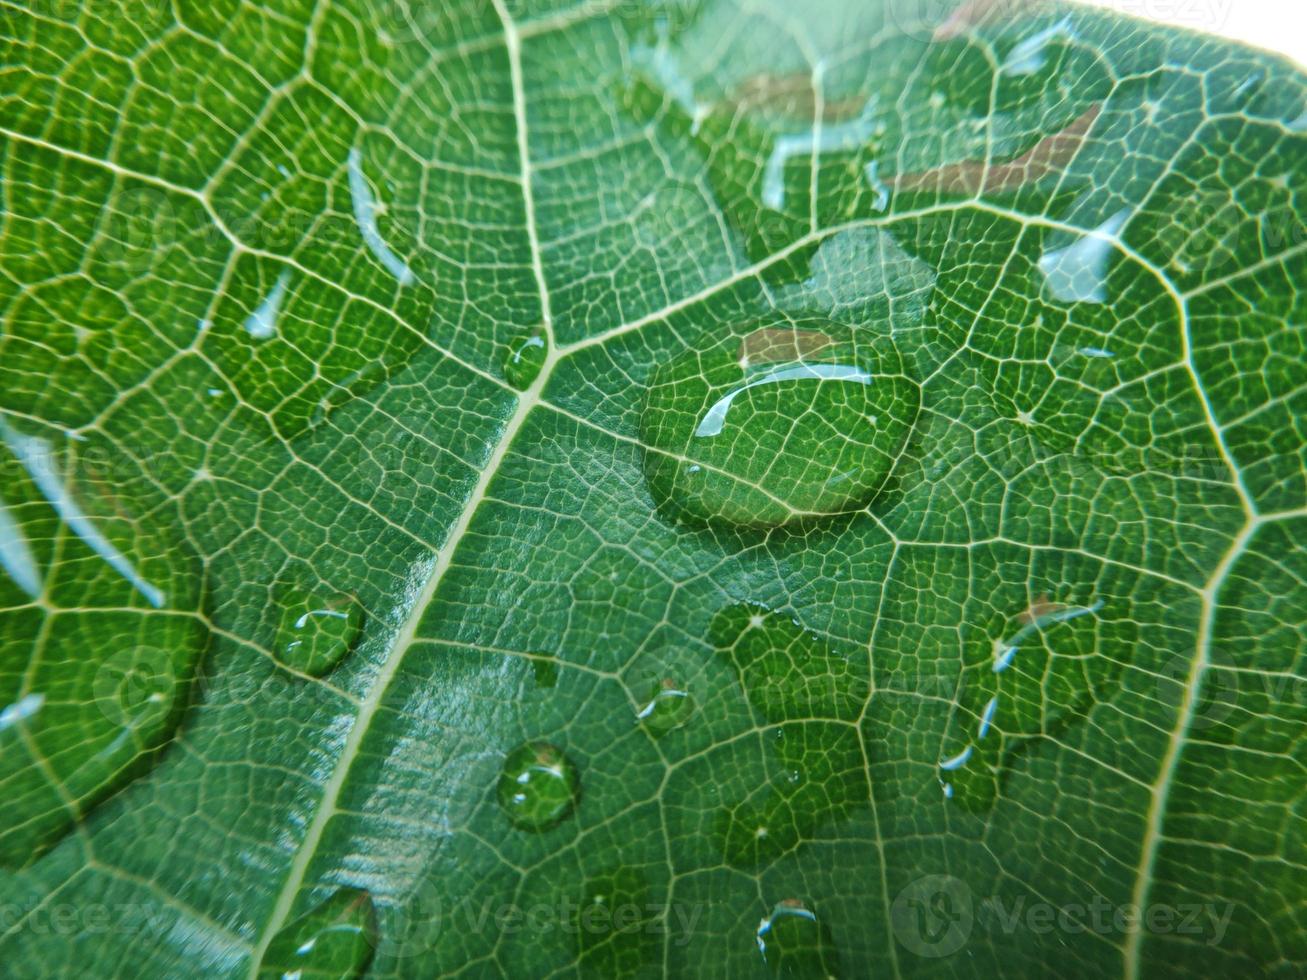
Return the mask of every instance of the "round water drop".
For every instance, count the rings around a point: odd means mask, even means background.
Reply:
[[[323,980],[350,980],[361,975],[372,959],[377,937],[376,916],[373,901],[367,891],[346,887],[335,892],[322,902],[281,929],[272,939],[259,965],[258,978],[265,980],[314,977]]]
[[[559,674],[558,661],[550,655],[545,653],[532,653],[531,658],[534,679],[536,687],[548,689],[556,686]]]
[[[672,678],[666,678],[654,686],[650,699],[637,714],[637,720],[655,736],[660,736],[681,726],[687,722],[694,711],[694,701],[691,695]]]
[[[900,355],[887,336],[826,321],[805,320],[797,326],[760,326],[675,357],[653,373],[641,420],[645,475],[657,503],[672,512],[700,522],[723,522],[752,527],[775,526],[803,518],[854,511],[868,504],[881,489],[901,454],[920,410],[920,386],[906,374]]]
[[[576,805],[580,792],[580,776],[576,767],[559,748],[548,743],[535,741],[525,743],[513,750],[506,758],[497,788],[498,802],[510,819],[520,829],[538,831],[550,829],[566,817]]]
[[[839,962],[829,930],[813,910],[798,899],[787,899],[777,904],[769,915],[760,921],[756,935],[757,947],[774,976],[822,980],[839,976]]]
[[[282,612],[274,650],[277,659],[292,669],[313,676],[322,676],[335,667],[355,644],[361,628],[362,614],[358,602],[347,596],[334,596],[324,599],[295,588],[279,590]]]
[[[503,363],[503,372],[506,380],[516,389],[524,390],[530,387],[539,374],[548,353],[548,341],[542,328],[535,327],[517,334],[509,340]]]

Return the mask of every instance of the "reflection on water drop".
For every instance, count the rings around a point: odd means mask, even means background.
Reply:
[[[890,187],[880,178],[878,161],[873,160],[867,163],[864,169],[865,178],[874,195],[872,206],[877,212],[884,212],[888,208],[891,195]]]
[[[10,512],[4,500],[0,497],[0,565],[14,582],[30,597],[35,598],[39,595],[42,587],[41,576],[24,532]]]
[[[666,678],[656,685],[649,701],[637,714],[637,720],[648,730],[655,735],[661,735],[685,724],[694,712],[694,700],[674,679]]]
[[[497,788],[498,802],[514,825],[524,830],[539,831],[550,829],[568,816],[577,803],[580,792],[580,778],[578,768],[557,747],[545,742],[534,741],[521,744],[506,757]]]
[[[1118,236],[1131,214],[1130,209],[1122,209],[1098,227],[1067,246],[1045,252],[1039,261],[1038,266],[1046,281],[1049,290],[1055,298],[1064,302],[1104,303],[1107,299],[1106,283],[1108,264],[1113,250],[1119,242]]]
[[[1116,356],[1112,351],[1103,348],[1093,347],[1083,347],[1078,349],[1078,353],[1086,357],[1098,359],[1110,359]]]
[[[769,915],[761,920],[756,932],[757,946],[771,973],[776,976],[806,980],[824,980],[840,976],[838,956],[829,930],[813,910],[798,899],[787,899],[777,904]]]
[[[677,356],[654,372],[641,419],[646,477],[657,502],[674,513],[703,522],[721,521],[751,527],[774,526],[805,517],[841,513],[865,507],[884,484],[905,444],[920,408],[920,388],[905,373],[899,354],[886,336],[869,338],[849,328],[823,320],[811,322],[816,329],[762,327]]]
[[[350,148],[347,159],[348,181],[355,220],[366,246],[383,266],[404,286],[411,285],[415,280],[414,274],[406,263],[385,243],[380,234],[376,218],[379,208],[363,170],[361,154],[358,148]]]
[[[350,650],[358,639],[362,622],[362,613],[358,603],[349,596],[337,595],[324,599],[293,585],[283,585],[276,590],[276,599],[281,609],[281,618],[274,649],[276,658],[294,671],[318,677],[333,669]]]
[[[0,418],[0,455],[6,446],[18,464],[10,468],[5,497],[22,503],[10,513],[23,535],[2,542],[7,575],[0,574],[0,588],[11,605],[0,633],[0,664],[20,669],[0,668],[0,778],[5,810],[0,823],[0,868],[20,868],[39,858],[102,802],[146,770],[170,742],[185,709],[208,638],[201,609],[201,573],[185,540],[170,536],[168,522],[137,522],[131,510],[142,498],[120,486],[108,486],[94,462],[99,440],[82,449],[88,437],[71,431],[62,450],[46,439],[17,431]],[[27,602],[8,582],[38,571],[25,539],[37,525],[45,530],[31,542],[58,539],[58,557],[36,582],[42,602]]]
[[[276,324],[290,280],[289,270],[285,270],[279,276],[272,289],[249,315],[244,322],[244,328],[251,337],[262,340],[272,337],[276,331]]]
[[[50,463],[57,457],[50,442],[39,437],[18,432],[0,419],[0,437],[29,474],[34,484],[71,531],[104,561],[127,581],[155,608],[161,608],[167,599],[163,591],[146,580],[118,547],[104,534],[79,503],[70,487]],[[6,546],[6,568],[11,558],[18,564],[18,576],[24,576],[22,549],[24,542],[11,540]]]
[[[1027,76],[1038,72],[1047,64],[1049,47],[1057,42],[1073,42],[1077,37],[1069,17],[1064,17],[1056,23],[1024,40],[1016,45],[1005,60],[1001,69],[1002,73],[1011,76]]]
[[[784,169],[789,160],[799,158],[809,161],[816,155],[854,150],[867,143],[877,131],[877,98],[873,96],[866,100],[857,118],[843,122],[827,122],[819,128],[777,137],[763,172],[761,198],[764,206],[775,211],[783,209],[785,201]]]
[[[40,710],[46,701],[43,694],[35,693],[26,695],[13,704],[8,705],[0,711],[0,733],[34,717]]]
[[[657,41],[653,46],[642,43],[632,45],[630,56],[635,67],[646,72],[685,113],[692,121],[691,133],[696,135],[710,106],[700,104],[696,97],[694,80],[683,69],[678,55],[670,45],[668,25],[665,19],[661,19],[656,23]]]
[[[366,891],[349,888],[339,890],[299,918],[289,923],[276,934],[263,955],[258,972],[259,980],[351,980],[361,975],[372,959],[377,937],[376,915],[372,899]]]
[[[530,387],[539,374],[548,353],[548,343],[542,327],[536,327],[515,335],[508,343],[503,362],[503,372],[506,380],[516,389],[524,390]]]

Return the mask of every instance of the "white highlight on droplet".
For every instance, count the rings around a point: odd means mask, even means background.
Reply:
[[[94,525],[52,470],[49,464],[53,457],[52,448],[48,442],[38,437],[20,434],[0,420],[0,436],[27,471],[39,490],[69,528],[78,537],[145,597],[152,606],[159,609],[164,603],[165,597],[162,591],[144,579],[125,556]]]
[[[939,763],[939,769],[946,771],[953,771],[962,767],[970,758],[973,752],[973,746],[967,745],[961,752],[954,756]]]
[[[0,564],[19,587],[31,597],[36,598],[41,592],[41,577],[26,537],[2,498],[0,498]]]
[[[1065,17],[1059,21],[1016,45],[1006,58],[1000,72],[1010,76],[1028,76],[1041,70],[1047,62],[1047,48],[1055,41],[1074,41],[1077,37],[1069,17]]]
[[[998,705],[998,696],[996,695],[989,700],[983,711],[979,725],[977,739],[983,739],[987,734],[995,716]]]
[[[669,97],[691,117],[691,135],[697,135],[702,123],[710,107],[699,103],[696,97],[693,79],[682,70],[679,58],[669,45],[667,21],[661,19],[656,26],[658,39],[655,45],[637,44],[631,49],[631,57],[637,66],[646,70]]]
[[[1078,353],[1087,357],[1104,359],[1116,357],[1112,351],[1106,349],[1090,346],[1092,347],[1083,347],[1078,349]]]
[[[290,274],[288,269],[281,273],[272,289],[259,305],[245,320],[244,327],[248,334],[256,339],[267,339],[276,333],[276,322],[288,287]]]
[[[993,670],[995,674],[1007,668],[1015,658],[1019,645],[1032,633],[1050,624],[1062,622],[1098,612],[1103,607],[1103,600],[1099,599],[1090,606],[1080,607],[1073,606],[1054,610],[1037,617],[1027,624],[1010,640],[1000,646]]]
[[[884,212],[888,207],[890,199],[890,188],[879,178],[878,167],[878,161],[872,160],[864,167],[864,175],[875,196],[872,206],[878,212]]]
[[[796,379],[832,380],[851,381],[869,385],[873,377],[862,369],[848,365],[818,364],[814,365],[802,364],[795,366],[777,369],[728,393],[711,406],[695,430],[695,437],[709,437],[718,435],[722,431],[728,411],[734,399],[743,392],[756,386]]]
[[[35,693],[26,695],[18,701],[0,709],[0,733],[34,716],[43,706],[45,702],[45,694]]]
[[[764,169],[762,191],[762,204],[772,210],[782,210],[785,198],[784,167],[790,159],[800,156],[852,150],[861,146],[872,136],[876,128],[875,116],[877,99],[874,95],[867,100],[858,118],[846,122],[827,125],[801,133],[778,136]]]
[[[1251,75],[1238,85],[1233,93],[1235,98],[1241,98],[1254,88],[1263,78],[1262,73],[1258,72]]]
[[[1122,209],[1097,228],[1084,235],[1071,245],[1044,253],[1038,263],[1049,289],[1056,298],[1064,302],[1102,303],[1106,301],[1106,281],[1107,267],[1113,248],[1120,244],[1118,236],[1130,216],[1130,209]]]
[[[377,204],[367,180],[362,170],[361,154],[358,148],[350,148],[347,161],[348,179],[354,215],[365,244],[382,265],[404,286],[411,285],[416,278],[408,265],[388,247],[379,234],[376,218]]]

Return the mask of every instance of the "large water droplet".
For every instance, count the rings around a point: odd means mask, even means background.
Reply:
[[[340,662],[356,642],[361,628],[362,614],[358,603],[349,596],[336,595],[323,598],[292,584],[283,584],[276,590],[277,600],[281,608],[281,620],[275,643],[275,656],[284,664],[294,670],[316,677],[326,674]]]
[[[503,369],[505,378],[515,389],[522,390],[528,389],[538,376],[548,354],[548,341],[542,328],[536,327],[516,334],[509,342],[504,356]]]
[[[1113,685],[1120,664],[1091,655],[1096,642],[1096,617],[1103,604],[1067,605],[1039,596],[1015,618],[1020,627],[994,642],[990,656],[964,669],[958,700],[938,762],[939,780],[946,798],[971,812],[984,813],[994,806],[1016,756],[1036,741],[1054,736],[1087,713],[1100,693]]]
[[[867,799],[868,787],[864,748],[855,728],[848,723],[858,720],[872,692],[866,655],[843,657],[824,637],[805,629],[790,616],[771,611],[757,603],[738,603],[720,611],[709,626],[710,639],[735,670],[749,703],[776,727],[769,733],[767,754],[774,756],[781,770],[767,790],[723,806],[716,815],[713,833],[727,862],[736,867],[752,868],[788,853],[828,822],[840,818]]]
[[[836,514],[865,507],[881,488],[899,457],[920,409],[920,386],[905,374],[899,353],[885,336],[876,336],[822,320],[803,329],[763,327],[682,354],[656,370],[647,394],[641,425],[647,479],[658,504],[693,519],[759,527],[774,526],[807,516]]]
[[[274,936],[260,963],[258,974],[261,980],[294,980],[311,977],[315,980],[350,980],[361,975],[373,956],[377,933],[374,904],[368,892],[357,889],[340,889],[302,916],[286,925]]]
[[[649,731],[656,736],[660,736],[686,723],[694,711],[694,701],[691,695],[672,678],[666,678],[656,684],[648,701],[637,713],[637,720]]]
[[[522,830],[543,831],[556,825],[570,813],[576,804],[580,793],[580,778],[578,769],[557,747],[545,742],[534,741],[525,743],[513,750],[506,758],[497,788],[498,801],[511,821]]]
[[[0,821],[0,867],[21,868],[51,848],[98,804],[146,770],[170,741],[186,708],[208,639],[202,612],[202,576],[189,545],[160,518],[136,520],[132,512],[141,500],[135,481],[107,488],[94,465],[83,465],[101,448],[96,437],[59,443],[12,429],[0,418],[0,458],[10,466],[5,501],[8,512],[5,572],[0,570],[0,590],[11,603],[0,636],[0,706],[0,782],[4,795],[4,819]],[[28,602],[32,571],[36,571],[42,603]],[[59,541],[56,562],[41,547],[49,541]]]
[[[758,948],[773,975],[806,980],[823,980],[839,976],[839,961],[829,930],[813,910],[797,899],[787,899],[777,904],[769,915],[760,921],[756,935]]]

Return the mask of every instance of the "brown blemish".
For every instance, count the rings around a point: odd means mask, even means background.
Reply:
[[[762,328],[746,336],[741,342],[740,359],[745,365],[774,363],[799,359],[816,353],[836,343],[833,339],[820,331],[810,330],[794,330],[775,328]]]
[[[1042,595],[1032,601],[1028,607],[1018,617],[1018,621],[1024,624],[1032,624],[1050,615],[1072,608],[1064,604],[1050,601],[1047,595]]]
[[[762,72],[744,79],[730,94],[725,101],[743,111],[764,109],[795,118],[814,119],[818,114],[818,100],[811,75],[803,73],[779,75],[768,72]],[[820,114],[823,121],[832,122],[856,118],[867,104],[865,96],[849,96],[820,102]]]
[[[948,165],[923,172],[897,176],[895,180],[896,190],[903,192],[931,191],[942,194],[971,196],[1009,191],[1038,181],[1050,175],[1061,174],[1080,152],[1094,123],[1100,114],[1102,106],[1096,103],[1064,129],[1043,139],[1023,155],[1007,163],[987,164],[982,161],[968,161]]]
[[[944,41],[958,37],[981,25],[1005,17],[1015,17],[1039,5],[1043,0],[969,0],[962,4],[943,22],[937,27],[932,36],[933,41]]]

